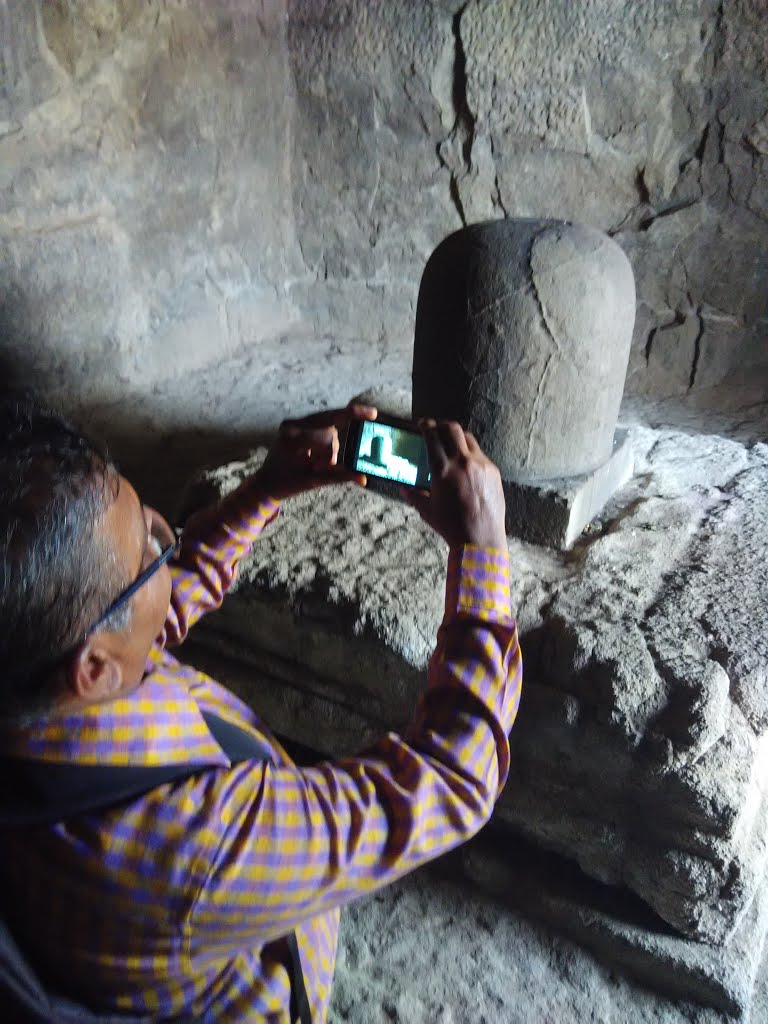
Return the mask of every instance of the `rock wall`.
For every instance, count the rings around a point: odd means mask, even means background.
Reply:
[[[418,280],[432,248],[461,223],[508,216],[566,217],[605,229],[619,241],[632,260],[638,284],[639,313],[629,378],[630,391],[659,397],[767,378],[765,255],[768,245],[768,109],[762,0],[434,0],[430,2],[342,0],[0,0],[0,260],[0,370],[42,384],[119,440],[138,435],[150,468],[173,435],[198,456],[205,438],[270,429],[289,411],[335,403],[372,384],[408,385]]]

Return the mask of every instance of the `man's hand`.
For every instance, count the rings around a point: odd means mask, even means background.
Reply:
[[[431,473],[431,494],[406,488],[401,489],[403,496],[438,533],[453,547],[469,544],[503,550],[507,549],[505,526],[505,502],[499,469],[483,453],[473,435],[465,432],[457,422],[422,420],[420,424],[428,449]]]
[[[266,496],[281,500],[327,484],[352,482],[364,486],[367,478],[362,474],[353,472],[338,463],[339,449],[339,433],[353,418],[375,420],[378,412],[374,407],[351,403],[346,408],[319,413],[295,420],[286,420],[280,425],[278,437],[272,446],[262,467],[248,482],[249,487]]]

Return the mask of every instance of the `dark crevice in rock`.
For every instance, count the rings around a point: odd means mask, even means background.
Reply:
[[[695,200],[675,203],[667,207],[655,212],[639,221],[638,226],[638,230],[642,232],[646,231],[658,220],[672,215],[696,205],[699,199]]]
[[[635,231],[634,225],[639,209],[643,209],[641,205],[640,207],[634,207],[627,213],[616,224],[612,225],[606,229],[606,234],[611,238],[625,231]]]
[[[475,133],[476,118],[470,109],[467,98],[466,56],[461,33],[461,19],[468,5],[465,3],[454,16],[452,22],[452,28],[455,44],[455,54],[452,95],[456,119],[454,129],[461,141],[462,153],[467,172],[471,169],[471,156]]]
[[[450,198],[459,216],[462,226],[467,226],[467,221],[466,216],[461,199],[457,175],[443,155],[443,149],[444,143],[439,143],[436,148],[436,152],[440,166],[448,171],[450,175],[449,186],[449,192]]]
[[[469,106],[467,96],[466,56],[461,35],[461,19],[468,5],[468,1],[460,7],[453,17],[451,23],[454,45],[454,58],[451,94],[454,116],[454,123],[448,138],[437,146],[437,154],[440,165],[450,172],[449,194],[460,218],[462,225],[466,226],[467,221],[460,195],[459,181],[472,170],[472,150],[474,142],[476,119]],[[461,156],[460,167],[455,166],[459,161],[447,156],[453,147],[449,144],[456,144]]]
[[[650,363],[650,358],[654,341],[659,329],[658,327],[654,327],[649,332],[646,341],[644,353],[646,365]]]
[[[699,322],[699,328],[694,343],[694,351],[689,382],[689,390],[694,387],[699,365],[701,350],[701,341],[704,333],[705,325],[700,307],[696,312]]]
[[[494,205],[500,209],[506,219],[509,215],[501,195],[498,172],[496,174],[494,180],[494,190],[492,198]]]
[[[737,205],[741,205],[734,191],[733,173],[728,161],[726,149],[726,109],[731,99],[727,93],[719,106],[716,113],[717,127],[717,163],[723,167],[726,176],[728,197]]]
[[[646,340],[645,351],[645,356],[646,364],[649,363],[654,342],[658,334],[678,328],[685,322],[686,316],[681,310],[674,310],[674,318],[671,322],[655,326],[650,330]]]
[[[459,216],[463,226],[467,226],[467,220],[461,199],[457,176],[452,172],[450,177],[449,192],[450,196]]]
[[[702,179],[702,167],[704,159],[711,126],[711,122],[707,121],[703,129],[698,142],[692,154],[681,161],[679,165],[679,172],[681,177],[693,163],[697,172],[698,187],[700,192],[703,192]]]
[[[647,232],[657,220],[675,214],[692,206],[701,201],[701,196],[671,203],[658,209],[651,203],[650,193],[645,178],[645,167],[638,169],[635,180],[635,185],[639,199],[638,203],[623,219],[619,224],[610,228],[607,233],[612,236],[624,230],[631,230],[639,232]],[[706,136],[709,126],[705,130],[705,136],[700,142],[695,155],[682,162],[680,166],[681,174],[694,159],[700,161],[698,154],[706,144]]]
[[[699,160],[699,162],[703,162],[705,152],[711,126],[709,121],[707,122],[702,133],[700,140],[694,153],[695,158]]]
[[[715,17],[715,32],[720,44],[718,57],[721,57],[725,44],[724,30],[725,10],[725,0],[720,0]]]
[[[495,170],[493,189],[491,199],[495,209],[499,209],[502,213],[504,218],[508,218],[509,214],[502,197],[498,170]],[[491,158],[495,168],[496,153],[496,149],[493,136],[491,133],[489,140],[491,154]]]
[[[650,193],[645,180],[645,167],[640,167],[636,176],[635,182],[641,204],[651,205],[650,197]]]

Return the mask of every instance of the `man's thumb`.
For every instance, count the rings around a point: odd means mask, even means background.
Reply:
[[[418,512],[421,517],[427,521],[427,516],[430,505],[430,493],[409,487],[402,487],[400,490],[401,497]]]

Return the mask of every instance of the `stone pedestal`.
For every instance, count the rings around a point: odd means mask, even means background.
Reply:
[[[499,467],[512,505],[507,524],[508,533],[555,546],[567,546],[632,470],[615,445],[615,431],[627,367],[635,313],[635,291],[631,267],[620,247],[600,231],[559,221],[509,220],[473,225],[446,238],[430,257],[421,282],[417,311],[413,367],[412,415],[457,419],[476,436],[482,448]]]
[[[609,499],[631,478],[633,470],[633,457],[631,447],[627,444],[625,431],[616,431],[612,453],[602,465],[589,472],[569,477],[536,483],[504,481],[507,534],[535,544],[559,548],[570,548],[585,527],[603,508]]]

